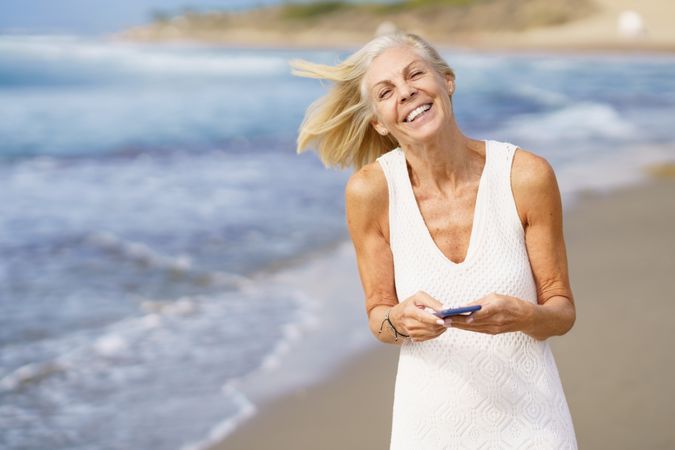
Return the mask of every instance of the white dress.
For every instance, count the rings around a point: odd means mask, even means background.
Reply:
[[[391,443],[391,450],[478,449],[577,449],[573,425],[553,354],[547,341],[539,341],[521,332],[513,332],[494,335],[450,328],[437,338],[421,342],[404,342],[400,349],[394,396]],[[516,145],[487,139],[485,166],[480,180],[467,256],[462,263],[454,263],[445,256],[432,239],[416,201],[406,166],[405,152],[399,147],[376,158],[386,174],[389,192],[390,245],[393,253],[396,291],[401,301],[421,289],[448,307],[462,305],[494,292],[537,303],[536,289],[526,249],[523,228],[518,216],[510,185],[511,166]]]

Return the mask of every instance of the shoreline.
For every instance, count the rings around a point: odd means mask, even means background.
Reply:
[[[675,43],[667,44],[630,43],[623,45],[614,42],[604,43],[576,44],[561,44],[541,45],[524,43],[508,45],[509,39],[500,41],[497,37],[489,41],[479,42],[455,40],[441,40],[430,38],[428,40],[440,51],[480,53],[478,54],[505,53],[529,55],[533,54],[574,55],[620,55],[666,57],[675,56]],[[179,45],[201,47],[208,47],[235,50],[270,51],[281,51],[285,50],[300,51],[304,50],[311,51],[353,51],[369,40],[372,36],[353,41],[310,38],[304,41],[292,41],[284,40],[282,35],[266,40],[231,39],[226,41],[216,40],[201,40],[188,38],[152,40],[135,40],[121,39],[114,35],[102,35],[103,40],[113,43],[129,43],[155,45]]]
[[[668,352],[667,346],[675,337],[665,321],[675,310],[666,300],[675,296],[672,288],[666,293],[675,259],[675,235],[667,231],[675,226],[675,165],[671,162],[641,169],[650,178],[608,191],[584,191],[565,214],[564,222],[570,268],[570,278],[577,302],[577,323],[567,335],[548,338],[554,353],[574,422],[580,448],[594,448],[611,443],[612,448],[633,448],[637,445],[652,448],[675,444],[668,440],[667,418],[675,414],[675,408],[666,401],[674,394],[665,374],[675,371],[675,362],[659,358]],[[260,411],[208,450],[264,448],[271,446],[281,449],[310,448],[320,441],[323,448],[386,448],[388,443],[398,347],[379,345],[372,336],[375,347],[359,353],[338,365],[328,377],[260,405]],[[631,297],[626,294],[640,292],[660,299],[655,309],[630,308]],[[661,271],[640,272],[640,277],[631,278],[630,273],[642,267],[646,261],[660,263]],[[649,321],[635,323],[635,310],[649,316]],[[648,236],[637,235],[637,226],[649,226]],[[624,248],[633,256],[633,260],[619,257]],[[595,368],[599,355],[604,355],[604,365]],[[643,361],[641,367],[631,363],[635,358]],[[648,374],[651,383],[639,383]],[[648,340],[653,334],[661,338],[655,341]],[[632,358],[625,358],[627,347]]]

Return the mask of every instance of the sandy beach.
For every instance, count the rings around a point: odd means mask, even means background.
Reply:
[[[675,17],[675,3],[664,0],[648,0],[639,2],[628,0],[594,0],[597,10],[583,18],[559,25],[535,28],[517,32],[487,32],[457,37],[457,41],[460,46],[479,49],[498,49],[564,51],[578,51],[662,52],[671,53],[675,51],[675,29],[672,18]],[[618,28],[619,16],[626,11],[634,11],[641,17],[644,27],[644,33],[630,38],[619,33]],[[445,40],[445,44],[452,44],[452,40]]]
[[[550,338],[573,419],[580,449],[667,449],[675,447],[672,419],[675,415],[675,390],[671,382],[675,361],[670,347],[675,338],[671,318],[675,310],[675,288],[672,283],[675,266],[675,182],[672,165],[661,169],[643,182],[607,193],[592,192],[580,196],[577,203],[565,213],[565,232],[570,268],[570,277],[577,304],[577,322],[569,334]],[[211,450],[323,448],[328,449],[385,449],[388,445],[398,347],[383,345],[344,364],[327,380],[307,389],[301,389],[262,408],[258,414]]]

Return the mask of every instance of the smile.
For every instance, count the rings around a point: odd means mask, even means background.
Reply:
[[[421,116],[431,109],[432,105],[431,103],[422,105],[410,112],[404,121],[408,123],[412,122],[417,118]]]

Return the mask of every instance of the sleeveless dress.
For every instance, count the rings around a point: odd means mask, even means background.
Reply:
[[[391,450],[478,449],[577,449],[576,437],[554,357],[547,341],[539,341],[519,331],[492,335],[454,328],[450,328],[437,338],[420,342],[405,341],[401,346],[396,377],[392,419]],[[525,244],[524,231],[517,212],[510,184],[512,160],[517,147],[510,143],[486,140],[486,160],[479,184],[469,245],[465,260],[459,264],[449,260],[437,246],[427,228],[416,201],[406,166],[405,153],[400,147],[381,155],[377,160],[384,170],[389,192],[390,243],[394,261],[395,285],[399,299],[404,299],[421,290],[442,302],[445,308],[462,305],[494,292],[511,296],[533,303],[537,302],[536,288]]]

